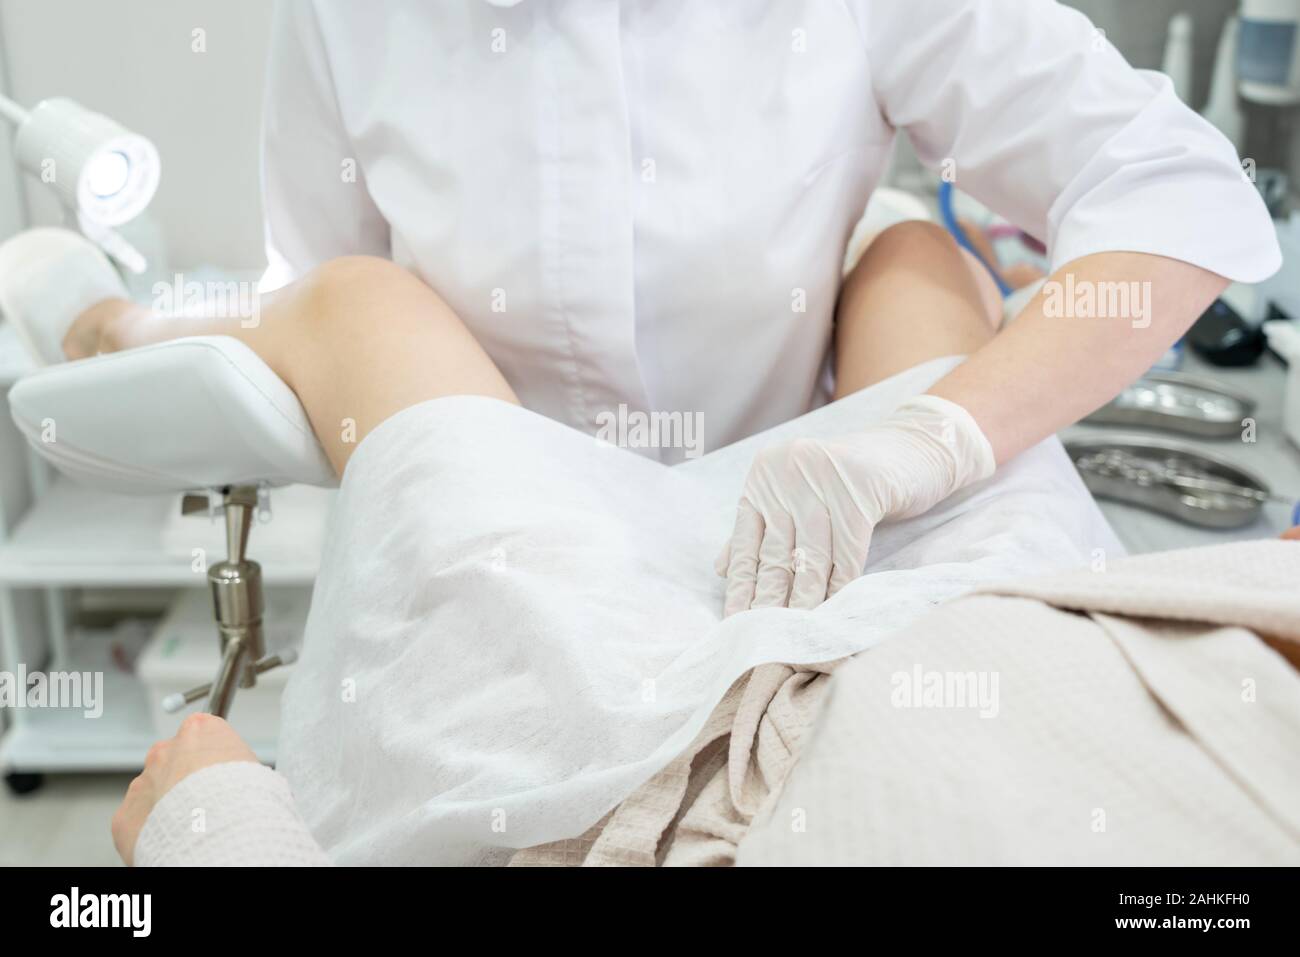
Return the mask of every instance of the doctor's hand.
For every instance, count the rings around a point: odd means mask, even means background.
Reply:
[[[732,536],[716,563],[716,571],[727,579],[724,615],[759,607],[814,608],[862,573],[875,526],[885,518],[905,519],[923,513],[964,486],[992,475],[996,465],[992,447],[972,417],[960,406],[936,396],[923,395],[902,404],[884,421],[863,431],[828,439],[801,438],[763,450],[756,456],[743,489]]]
[[[124,863],[131,866],[137,840],[150,813],[163,796],[185,777],[208,766],[235,761],[259,762],[257,756],[225,720],[211,714],[197,713],[187,717],[173,738],[155,743],[147,755],[143,772],[132,781],[122,803],[113,817],[111,827],[114,844]]]

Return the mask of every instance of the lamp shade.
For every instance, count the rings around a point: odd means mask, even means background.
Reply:
[[[55,190],[65,204],[88,219],[109,226],[120,225],[140,214],[152,199],[160,180],[160,158],[152,142],[123,128],[113,120],[66,98],[51,98],[37,104],[16,130],[14,146],[19,164]]]

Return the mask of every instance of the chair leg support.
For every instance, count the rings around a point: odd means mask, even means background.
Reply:
[[[249,657],[247,647],[241,639],[235,638],[226,642],[221,665],[216,679],[212,685],[207,707],[207,712],[223,718],[227,717],[234,698],[237,682],[244,670]]]
[[[207,574],[222,648],[222,659],[214,682],[168,696],[161,704],[171,714],[207,696],[207,712],[225,718],[231,709],[236,689],[255,687],[257,675],[297,660],[297,653],[290,649],[267,656],[263,626],[264,600],[260,565],[245,556],[254,509],[259,507],[259,489],[255,486],[236,486],[220,490],[220,507],[224,514],[227,535],[228,559],[210,566]],[[182,514],[190,514],[208,511],[213,507],[213,498],[198,494],[184,496]]]
[[[229,712],[236,688],[255,687],[257,670],[254,666],[266,656],[263,623],[264,603],[260,565],[245,556],[254,510],[257,506],[257,488],[253,486],[238,486],[223,490],[222,501],[227,535],[228,559],[210,566],[207,574],[223,653],[222,663],[212,687],[208,703],[208,712],[224,717]]]

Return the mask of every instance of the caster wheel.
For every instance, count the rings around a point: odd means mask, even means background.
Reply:
[[[5,774],[5,783],[9,791],[16,796],[20,796],[32,793],[39,789],[44,784],[44,775],[39,773],[10,772]]]

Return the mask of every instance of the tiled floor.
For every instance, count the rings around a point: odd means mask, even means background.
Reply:
[[[109,823],[132,777],[127,774],[86,774],[82,775],[47,775],[43,786],[35,792],[19,797],[0,786],[0,866],[59,865],[120,866],[121,862],[113,848]]]

